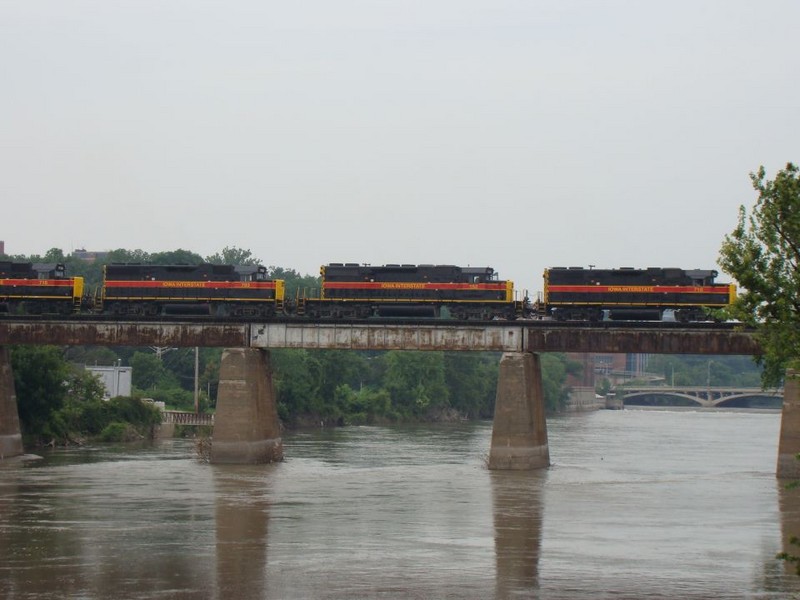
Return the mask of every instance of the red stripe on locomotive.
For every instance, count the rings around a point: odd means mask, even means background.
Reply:
[[[498,291],[505,291],[507,284],[483,283],[479,284],[469,283],[436,283],[428,282],[424,283],[408,282],[326,282],[322,285],[326,289],[344,289],[377,290],[383,289],[390,290],[475,290]]]
[[[644,293],[685,293],[708,294],[718,294],[727,295],[729,291],[729,285],[709,286],[632,286],[616,285],[606,286],[598,285],[594,286],[588,285],[549,285],[547,289],[551,293],[635,293],[639,294]]]
[[[240,282],[218,281],[158,281],[160,280],[132,281],[108,280],[104,283],[106,288],[147,288],[151,289],[155,288],[168,289],[257,289],[272,290],[276,289],[276,282]]]

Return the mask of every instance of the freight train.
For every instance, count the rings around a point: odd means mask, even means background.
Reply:
[[[525,294],[517,294],[511,281],[500,279],[491,267],[395,264],[374,266],[352,263],[331,263],[321,268],[320,289],[287,297],[285,280],[269,278],[266,267],[204,264],[194,265],[113,264],[104,266],[103,280],[95,294],[84,293],[84,278],[67,276],[63,265],[0,262],[0,313],[19,315],[100,315],[121,318],[207,317],[219,319],[263,318],[362,319],[381,317],[475,320],[555,319],[560,321],[641,320],[660,320],[670,317],[683,322],[710,320],[709,309],[727,307],[735,298],[735,285],[714,283],[717,271],[661,268],[621,269],[552,268],[545,270],[543,295],[533,304]]]

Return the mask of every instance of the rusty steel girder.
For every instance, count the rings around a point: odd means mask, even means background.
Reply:
[[[537,353],[542,352],[632,353],[673,354],[745,355],[752,356],[762,353],[753,332],[732,330],[650,329],[645,328],[639,329],[630,328],[622,329],[585,327],[587,328],[530,328],[526,330],[525,351]]]
[[[12,321],[0,320],[0,345],[24,344],[124,346],[227,347],[243,347],[248,345],[249,324],[208,324],[145,322],[59,321],[42,320],[36,321]]]

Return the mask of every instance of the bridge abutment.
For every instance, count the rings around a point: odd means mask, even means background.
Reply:
[[[220,379],[211,452],[211,463],[245,464],[266,463],[282,460],[283,453],[269,351],[247,348],[229,348],[223,352],[220,369]]]
[[[550,463],[543,394],[540,358],[538,354],[513,352],[503,354],[500,363],[489,463],[489,468],[496,470],[529,470],[549,467]]]
[[[0,459],[22,455],[23,449],[14,380],[8,348],[0,345]]]
[[[776,474],[778,478],[785,478],[800,479],[800,461],[795,456],[800,453],[800,372],[788,368],[785,379],[781,423],[778,451],[777,469]]]

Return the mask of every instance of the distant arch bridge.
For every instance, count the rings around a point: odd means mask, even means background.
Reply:
[[[743,408],[781,408],[783,399],[783,389],[771,389],[734,387],[644,386],[637,387],[625,386],[614,389],[616,396],[622,399],[624,404],[631,405],[660,406],[685,406]]]

